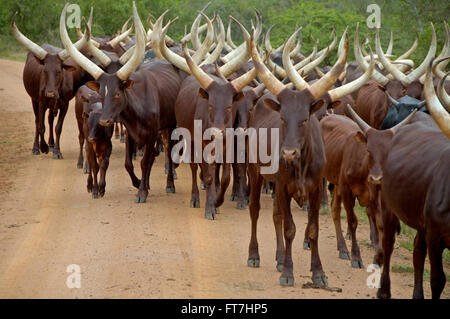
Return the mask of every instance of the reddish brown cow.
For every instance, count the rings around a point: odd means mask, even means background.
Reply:
[[[63,158],[60,149],[60,137],[62,130],[63,122],[68,109],[69,102],[74,96],[77,90],[84,82],[83,71],[69,56],[66,50],[62,50],[47,44],[40,46],[36,44],[24,36],[18,29],[15,23],[16,13],[13,17],[11,24],[12,31],[17,40],[29,51],[23,73],[23,80],[25,88],[32,101],[35,118],[36,128],[32,154],[37,155],[41,152],[46,153],[53,150],[53,158],[58,159]],[[48,119],[49,127],[49,134],[48,145],[45,141],[44,135],[45,131],[45,111],[49,109]],[[89,33],[87,31],[85,36],[75,44],[80,50],[86,43]],[[55,129],[56,139],[56,144],[54,138],[53,127],[54,117],[60,112]]]

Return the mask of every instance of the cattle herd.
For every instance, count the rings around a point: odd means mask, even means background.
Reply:
[[[263,41],[263,22],[258,10],[250,32],[232,16],[226,33],[220,15],[206,16],[207,4],[194,21],[190,30],[179,42],[166,35],[176,19],[163,23],[167,11],[157,19],[148,18],[146,31],[133,2],[133,14],[116,35],[95,37],[91,34],[92,16],[77,29],[78,41],[73,44],[66,29],[66,4],[60,17],[60,33],[63,49],[46,44],[38,45],[20,32],[13,17],[10,27],[16,39],[29,51],[23,74],[24,86],[32,101],[36,128],[32,154],[53,152],[53,158],[62,159],[60,136],[70,100],[75,96],[75,110],[79,131],[80,154],[77,165],[88,174],[87,189],[95,199],[104,195],[113,135],[119,136],[118,127],[126,145],[125,167],[137,192],[136,203],[145,203],[150,187],[150,172],[156,156],[165,150],[167,193],[175,193],[176,166],[171,150],[177,141],[171,138],[174,129],[185,128],[192,135],[191,155],[208,147],[212,140],[201,140],[200,149],[194,145],[196,121],[201,120],[202,132],[213,127],[216,138],[225,139],[226,128],[232,128],[244,135],[252,128],[279,132],[278,144],[269,139],[266,146],[269,153],[278,151],[279,169],[269,175],[262,169],[269,164],[262,161],[237,163],[233,160],[222,162],[191,162],[192,182],[191,207],[200,207],[197,177],[200,166],[201,189],[206,189],[205,218],[215,219],[233,174],[232,198],[240,210],[249,207],[251,222],[248,267],[259,267],[257,228],[261,193],[271,191],[273,199],[273,218],[276,234],[276,269],[281,272],[280,285],[294,285],[292,246],[296,230],[291,211],[291,198],[309,212],[303,247],[311,251],[312,283],[323,288],[328,283],[319,255],[319,211],[322,205],[328,205],[327,195],[331,195],[331,211],[335,226],[339,258],[351,260],[351,267],[364,268],[355,232],[358,222],[354,212],[355,200],[366,209],[370,224],[370,237],[375,253],[373,262],[383,266],[378,298],[390,298],[390,260],[401,221],[418,231],[414,241],[414,298],[424,298],[422,278],[427,251],[430,261],[432,298],[439,298],[446,283],[442,260],[443,250],[450,247],[450,99],[448,93],[450,86],[445,69],[450,59],[450,29],[445,21],[446,38],[442,50],[437,53],[437,38],[433,24],[431,43],[425,59],[417,66],[409,57],[418,46],[418,38],[409,50],[395,59],[392,38],[384,53],[377,29],[374,53],[367,44],[361,45],[357,25],[353,45],[355,62],[348,62],[350,47],[348,28],[338,42],[337,30],[332,30],[332,43],[320,50],[317,43],[309,54],[302,52],[300,27],[278,48],[271,47],[269,28]],[[342,203],[347,213],[347,235],[351,240],[351,253],[347,248],[341,228],[340,212]],[[239,46],[232,42],[230,23],[237,23],[245,40]],[[318,67],[337,46],[338,59],[333,66]],[[140,179],[134,174],[133,159],[142,152]],[[49,142],[45,141],[45,115],[48,108]],[[58,116],[57,122],[53,136],[53,120]]]

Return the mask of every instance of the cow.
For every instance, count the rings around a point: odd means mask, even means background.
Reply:
[[[297,197],[301,200],[308,199],[308,225],[305,234],[311,248],[311,267],[313,283],[318,286],[326,286],[328,282],[320,260],[318,248],[318,217],[323,185],[322,173],[326,161],[325,152],[318,120],[314,113],[326,103],[331,103],[357,89],[367,78],[361,79],[355,83],[328,91],[343,70],[345,65],[348,53],[348,34],[344,31],[345,46],[337,62],[327,74],[310,86],[297,72],[288,56],[293,47],[297,30],[285,44],[283,52],[283,63],[287,74],[297,91],[287,87],[272,74],[263,63],[257,51],[254,39],[251,43],[253,61],[259,77],[272,95],[267,94],[260,98],[252,114],[249,125],[257,132],[262,128],[269,129],[268,135],[279,130],[279,145],[273,145],[273,141],[267,141],[267,150],[273,154],[279,150],[279,169],[276,173],[264,172],[265,165],[260,162],[247,164],[250,183],[250,197],[251,237],[249,246],[248,267],[259,267],[260,261],[256,232],[260,206],[261,189],[263,178],[275,184],[275,195],[273,217],[275,226],[277,247],[276,254],[277,270],[281,271],[280,284],[284,286],[290,286],[294,284],[292,253],[292,244],[295,234],[295,225],[292,218],[290,207],[291,198]]]
[[[404,119],[416,109],[423,112],[428,113],[426,106],[426,101],[420,101],[411,97],[407,96],[402,97],[397,100],[393,99],[387,92],[386,94],[389,99],[390,103],[389,107],[388,112],[381,125],[382,130],[390,128],[401,122]]]
[[[41,153],[47,153],[52,150],[54,159],[61,159],[63,158],[60,148],[60,138],[63,124],[68,108],[69,102],[75,95],[77,90],[86,80],[83,71],[68,54],[67,51],[47,44],[40,46],[30,40],[20,32],[15,23],[17,11],[12,18],[11,26],[12,32],[18,42],[22,44],[29,52],[27,56],[23,73],[23,82],[26,90],[31,99],[35,118],[35,137],[32,152],[33,156]],[[47,144],[44,137],[45,129],[45,111],[49,109],[48,119],[49,129],[49,138]],[[80,51],[86,45],[89,34],[87,31],[84,37],[78,41],[75,45]],[[58,115],[59,111],[59,116],[55,127],[56,141],[55,141],[53,129],[54,118]]]
[[[131,58],[117,72],[110,74],[106,72],[80,54],[73,45],[69,38],[65,27],[66,5],[61,15],[60,26],[60,33],[62,42],[74,60],[96,80],[87,83],[86,85],[100,94],[103,101],[103,108],[99,123],[104,126],[112,126],[118,119],[126,126],[128,139],[134,141],[140,149],[145,146],[144,156],[141,161],[142,178],[139,180],[134,173],[132,161],[132,148],[127,146],[125,166],[131,178],[134,187],[138,188],[135,202],[142,203],[147,200],[149,185],[148,181],[156,153],[155,146],[159,130],[168,128],[172,130],[176,124],[173,107],[181,82],[178,71],[168,62],[157,60],[143,65],[137,70],[144,56],[146,35],[134,3],[133,4],[133,13],[135,29],[137,34],[135,50]],[[175,192],[173,177],[172,164],[168,170],[166,192],[171,193]],[[166,149],[170,152],[172,145],[168,145]]]
[[[434,127],[418,122],[408,126],[399,131],[391,142],[389,152],[383,170],[383,179],[381,183],[382,235],[382,242],[384,254],[383,270],[381,276],[380,287],[376,295],[380,298],[391,298],[389,270],[390,266],[390,260],[395,241],[395,232],[400,220],[417,231],[414,243],[413,263],[414,267],[414,285],[413,298],[424,299],[423,288],[423,275],[425,258],[428,250],[431,269],[430,285],[433,299],[439,298],[445,285],[446,280],[442,264],[442,253],[445,248],[450,248],[450,195],[450,115],[444,108],[436,95],[432,81],[431,66],[427,71],[425,83],[425,90],[428,109],[439,128]],[[416,196],[411,196],[412,191]]]

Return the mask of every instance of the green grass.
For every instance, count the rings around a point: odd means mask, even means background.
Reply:
[[[391,269],[392,272],[397,273],[414,273],[414,268],[409,266],[395,265],[393,265]],[[423,278],[424,280],[429,281],[430,279],[430,270],[428,269],[424,269],[424,273]],[[449,281],[450,281],[450,274],[446,274],[446,280]]]
[[[14,37],[5,35],[0,35],[0,58],[6,59],[23,62],[26,60],[27,51],[18,43]]]

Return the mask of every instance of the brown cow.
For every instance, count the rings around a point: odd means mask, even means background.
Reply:
[[[433,300],[439,298],[445,286],[446,280],[442,264],[442,253],[445,248],[450,249],[450,115],[442,106],[434,91],[431,75],[431,69],[428,69],[425,83],[425,89],[428,108],[440,129],[434,128],[419,122],[400,130],[393,140],[383,170],[384,177],[381,184],[382,232],[382,241],[384,253],[383,271],[381,277],[380,288],[377,294],[378,298],[390,298],[390,260],[395,241],[395,231],[399,223],[399,219],[409,226],[417,230],[414,245],[413,261],[414,267],[414,287],[413,298],[424,298],[423,289],[423,274],[425,258],[428,250],[431,269],[431,277],[430,282]]]
[[[83,71],[68,54],[66,50],[60,49],[47,44],[40,46],[36,44],[24,36],[18,29],[15,23],[16,13],[13,17],[11,24],[12,32],[16,39],[29,51],[23,73],[23,80],[25,88],[32,101],[35,118],[35,124],[36,128],[32,154],[37,155],[41,152],[46,153],[53,150],[53,158],[58,159],[63,158],[60,149],[60,137],[62,130],[63,122],[68,109],[69,102],[75,95],[77,90],[86,80],[83,75]],[[49,127],[49,134],[48,145],[45,141],[44,135],[45,131],[45,111],[49,109],[48,119]],[[81,50],[85,45],[89,36],[87,31],[85,36],[74,45]],[[53,126],[54,118],[58,113],[59,110],[59,115],[55,129],[56,139],[56,144],[53,133]]]

